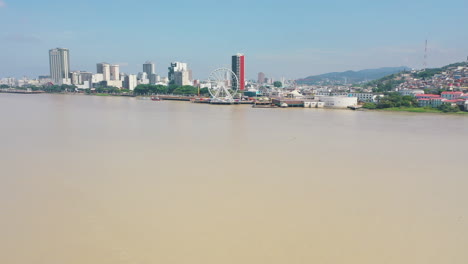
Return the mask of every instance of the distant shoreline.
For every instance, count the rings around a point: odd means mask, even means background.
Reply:
[[[468,112],[461,111],[457,112],[444,112],[437,109],[417,108],[387,108],[383,109],[366,109],[365,111],[387,112],[398,112],[417,113],[436,114],[440,114],[459,115],[468,115]]]
[[[395,108],[373,109],[368,109],[362,108],[353,111],[377,112],[395,112],[414,113],[433,114],[456,115],[468,116],[468,112],[463,111],[457,112],[443,112],[437,109],[419,108],[414,107],[412,108],[401,108],[393,107]],[[86,96],[109,97],[127,97],[136,98],[140,96],[134,95],[126,95],[108,94],[98,93],[94,94],[76,93],[51,93],[47,92],[37,93],[23,93],[7,92],[3,91],[0,93],[9,94],[33,94],[38,95],[42,94],[59,95],[79,95]],[[327,110],[351,110],[348,108],[320,108]],[[290,108],[281,108],[284,109],[300,109],[300,107],[292,107]],[[175,101],[173,100],[163,100],[166,101]]]

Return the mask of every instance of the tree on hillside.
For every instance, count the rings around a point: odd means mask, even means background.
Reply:
[[[282,82],[278,81],[276,81],[273,83],[274,87],[278,88],[282,87]]]
[[[453,106],[449,104],[448,104],[445,103],[441,105],[437,108],[443,112],[447,113],[452,112],[459,112],[460,110],[459,106]]]
[[[416,98],[412,96],[402,96],[401,94],[397,93],[389,93],[380,99],[378,105],[377,103],[377,108],[383,109],[381,108],[405,107],[417,107],[418,103]]]

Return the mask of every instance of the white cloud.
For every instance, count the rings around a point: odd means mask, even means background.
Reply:
[[[6,3],[2,0],[0,0],[0,8],[7,6],[6,5]]]

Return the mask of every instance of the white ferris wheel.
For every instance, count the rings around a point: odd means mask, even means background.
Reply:
[[[239,84],[238,78],[234,72],[229,69],[225,68],[220,68],[215,70],[210,74],[209,79],[210,85],[208,89],[212,97],[212,101],[219,102],[234,102],[234,96],[238,90],[238,82]]]

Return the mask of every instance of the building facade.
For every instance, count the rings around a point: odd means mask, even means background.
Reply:
[[[50,74],[52,82],[59,85],[66,84],[71,84],[70,75],[70,63],[69,50],[64,48],[57,48],[49,50],[49,54]]]
[[[341,96],[320,96],[319,99],[320,102],[323,102],[325,107],[338,108],[346,108],[349,106],[355,106],[359,103],[357,97]]]
[[[265,81],[265,74],[263,72],[259,72],[261,73],[258,73],[258,78],[257,83],[259,84],[263,84]]]
[[[144,72],[148,75],[146,76],[151,76],[151,75],[156,73],[155,68],[155,64],[152,62],[148,61],[143,64],[143,72]]]
[[[128,74],[130,75],[125,76],[124,83],[124,88],[128,89],[132,91],[134,90],[134,89],[137,85],[137,75],[132,74]]]
[[[99,83],[103,81],[104,81],[103,74],[101,73],[96,73],[98,74],[93,74],[92,77],[92,81],[93,85],[95,83]]]
[[[424,98],[418,99],[418,106],[421,107],[432,107],[436,108],[442,105],[444,100],[442,97],[435,97],[431,98]]]
[[[237,86],[239,90],[243,91],[244,89],[245,91],[245,55],[239,53],[233,56],[232,57],[232,70],[236,75],[239,83],[237,83],[235,78],[233,78],[232,82],[233,86]]]
[[[153,85],[159,83],[160,81],[160,76],[156,74],[153,74],[149,75],[149,83]]]
[[[174,73],[174,81],[173,83],[178,86],[192,85],[190,84],[192,84],[189,77],[189,72],[187,71],[178,71]]]
[[[168,79],[170,84],[175,84],[175,76],[177,72],[186,72],[187,79],[190,79],[190,76],[187,63],[175,62],[173,62],[168,69]],[[182,77],[186,75],[182,73]],[[181,77],[180,74],[178,74],[180,78]]]
[[[84,71],[80,72],[81,82],[81,83],[83,86],[83,88],[87,89],[92,88],[92,84],[93,74],[90,72],[82,72]]]
[[[110,77],[110,64],[106,63],[98,63],[97,66],[97,73],[99,74],[103,74],[103,79],[104,81],[108,81],[111,80]]]
[[[120,72],[119,65],[110,65],[110,80],[113,81],[119,81],[120,79]]]
[[[403,90],[400,90],[399,93],[404,96],[414,96],[418,94],[423,94],[425,93],[424,90],[418,89],[407,89]]]
[[[78,85],[82,84],[81,77],[81,75],[79,71],[75,71],[70,73],[71,84],[74,85]]]
[[[441,93],[441,97],[446,99],[451,100],[458,99],[463,96],[463,92],[457,92],[445,91]]]
[[[348,93],[347,96],[352,97],[356,97],[358,100],[358,102],[371,103],[378,103],[381,97],[382,99],[383,95],[376,94],[372,93]]]

